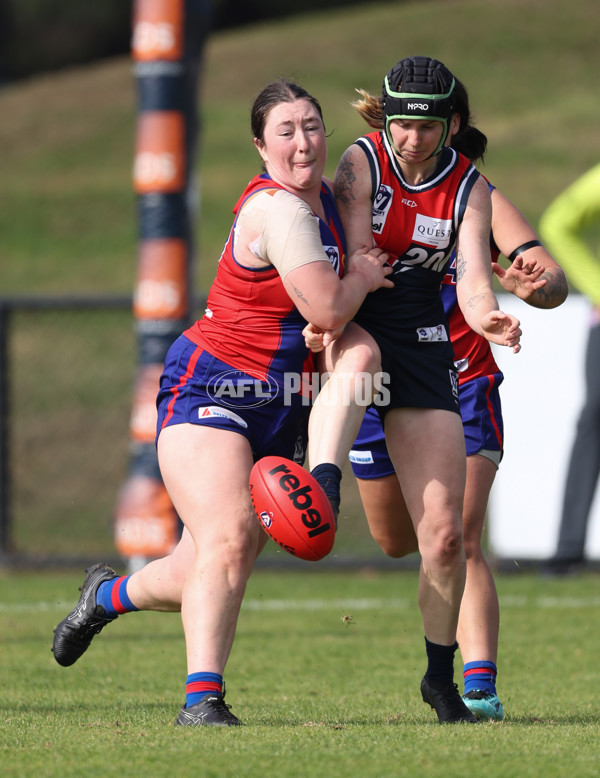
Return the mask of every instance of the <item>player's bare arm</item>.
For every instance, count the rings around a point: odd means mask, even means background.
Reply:
[[[495,312],[500,313],[498,303],[492,287],[492,273],[489,243],[492,209],[489,189],[484,179],[480,178],[475,184],[471,192],[463,220],[459,229],[457,241],[457,293],[459,304],[467,322],[472,329],[488,339],[493,332],[498,330],[499,317],[493,317],[496,324],[490,327],[490,313]],[[516,318],[508,328],[515,328]],[[503,342],[508,346],[509,338]]]
[[[372,192],[371,175],[368,160],[364,151],[358,146],[352,145],[343,154],[338,165],[334,180],[334,194],[336,198],[336,203],[343,225],[347,243],[348,254],[352,254],[357,248],[373,246],[372,221]]]
[[[563,303],[568,294],[568,284],[563,270],[553,257],[541,243],[538,235],[524,215],[520,211],[508,198],[495,188],[491,195],[493,209],[492,218],[492,230],[496,244],[505,257],[511,257],[515,250],[523,246],[513,263],[513,267],[520,257],[524,266],[533,264],[544,269],[537,279],[540,283],[527,294],[516,295],[533,307],[551,309]]]
[[[335,175],[333,191],[337,201],[349,205],[356,199],[353,189],[356,179],[354,168],[352,146],[344,152],[341,158]]]

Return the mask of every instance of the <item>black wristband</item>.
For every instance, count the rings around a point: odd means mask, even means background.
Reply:
[[[514,261],[514,259],[528,249],[537,246],[542,246],[542,243],[538,240],[532,240],[522,244],[515,249],[508,257],[509,261]]]

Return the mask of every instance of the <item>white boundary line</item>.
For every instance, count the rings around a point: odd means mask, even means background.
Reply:
[[[410,607],[417,607],[416,599],[400,598],[374,598],[354,599],[350,598],[294,600],[280,599],[248,598],[242,603],[242,611],[322,611],[340,609],[360,611],[373,610],[405,610]],[[557,609],[596,608],[600,607],[600,597],[546,597],[530,598],[522,596],[508,596],[500,599],[500,608],[524,608]],[[43,612],[66,611],[73,607],[75,603],[38,601],[40,602],[0,603],[0,614],[39,613]]]

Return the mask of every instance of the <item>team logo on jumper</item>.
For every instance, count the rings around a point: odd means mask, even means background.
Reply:
[[[201,421],[218,418],[223,419],[229,419],[244,428],[247,428],[247,423],[237,414],[225,408],[214,406],[209,406],[205,407],[198,408],[198,417]]]
[[[340,258],[339,251],[337,246],[324,246],[324,249],[335,271],[339,274],[340,266]]]
[[[220,404],[231,408],[248,407],[258,407],[266,404],[275,398],[278,392],[277,384],[264,375],[261,379],[240,371],[232,369],[221,373],[213,377],[207,384],[207,394]]]
[[[349,453],[349,460],[351,463],[363,465],[370,464],[374,464],[374,459],[371,451],[367,451],[351,450]]]
[[[418,342],[435,342],[448,341],[448,337],[445,325],[440,324],[433,327],[422,327],[417,329]]]
[[[372,229],[374,233],[381,234],[385,225],[388,213],[392,203],[393,196],[393,192],[391,188],[383,184],[381,184],[374,199],[372,214]]]
[[[440,249],[446,249],[450,244],[452,237],[452,220],[448,219],[437,219],[417,213],[412,237],[412,241]]]
[[[468,369],[469,365],[469,361],[468,356],[467,358],[463,358],[455,361],[455,367],[458,373],[464,372]]]

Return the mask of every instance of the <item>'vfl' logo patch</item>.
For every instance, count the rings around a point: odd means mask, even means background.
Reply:
[[[392,204],[393,194],[393,190],[388,186],[381,184],[373,202],[372,219],[372,229],[374,233],[381,234],[384,228],[389,210]]]
[[[325,252],[335,271],[339,274],[340,266],[340,260],[339,251],[337,246],[324,246]]]

